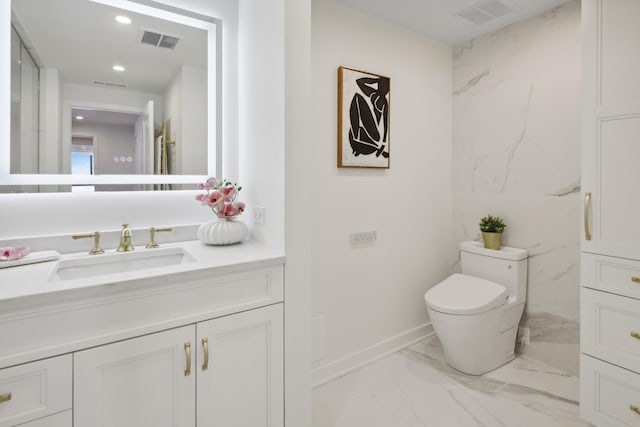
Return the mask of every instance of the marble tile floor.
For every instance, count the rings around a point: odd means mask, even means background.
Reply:
[[[579,418],[578,398],[579,394],[578,378],[525,356],[519,356],[513,361],[483,376],[471,376],[460,373],[447,365],[438,337],[434,335],[424,339],[411,347],[383,358],[356,371],[318,387],[313,392],[313,427],[476,427],[573,427],[590,425]]]

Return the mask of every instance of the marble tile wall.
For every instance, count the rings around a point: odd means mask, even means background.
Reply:
[[[508,225],[504,238],[505,244],[530,250],[528,299],[523,324],[531,328],[531,345],[523,349],[548,363],[576,373],[578,357],[580,206],[580,91],[581,78],[580,2],[576,0],[554,9],[542,15],[455,47],[453,53],[453,199],[454,243],[480,237],[477,224],[480,217],[491,214],[503,217]]]

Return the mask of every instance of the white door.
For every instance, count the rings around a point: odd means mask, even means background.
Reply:
[[[197,427],[283,427],[283,316],[282,303],[197,324],[198,358],[197,398],[198,402]]]
[[[180,328],[106,345],[74,353],[74,427],[195,427],[195,359],[193,349],[195,334],[195,325]]]
[[[583,2],[583,39],[584,49],[583,84],[584,90],[583,103],[582,188],[584,200],[582,251],[640,259],[640,222],[637,217],[640,210],[640,169],[637,164],[640,157],[640,55],[640,26],[637,21],[640,14],[640,2],[636,0],[620,0],[612,1],[592,0]]]

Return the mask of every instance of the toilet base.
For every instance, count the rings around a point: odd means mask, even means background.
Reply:
[[[439,312],[428,307],[429,314],[435,331],[441,341],[447,363],[455,369],[469,375],[481,375],[493,370],[513,360],[515,348],[518,323],[522,313],[523,305],[512,306],[503,306],[486,312],[473,315],[455,315]],[[512,309],[516,309],[514,314]]]
[[[486,352],[482,349],[471,358],[466,355],[454,354],[449,354],[443,342],[443,347],[447,364],[458,371],[470,375],[482,375],[494,370],[510,362],[515,359],[515,352],[514,354],[517,326],[501,333],[494,342],[493,348]]]

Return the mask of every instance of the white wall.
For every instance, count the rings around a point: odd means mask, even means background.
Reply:
[[[62,112],[62,83],[60,79],[60,72],[56,69],[41,69],[40,108],[40,149],[39,151],[40,173],[59,173],[62,161],[61,156],[60,142],[62,137],[62,124],[61,120]]]
[[[285,136],[284,97],[285,85],[284,40],[284,0],[240,0],[239,5],[239,77],[240,81],[238,102],[240,108],[238,134],[239,178],[243,188],[242,197],[249,207],[248,220],[252,221],[252,206],[265,207],[265,226],[255,226],[252,231],[253,238],[284,249],[284,224],[285,219],[284,204],[284,142]]]
[[[183,150],[178,158],[181,162],[181,170],[189,174],[207,174],[207,158],[204,154],[206,150],[207,132],[206,126],[201,125],[207,121],[207,93],[204,89],[207,85],[207,75],[206,70],[199,68],[182,66],[182,112],[181,116],[182,128],[179,147]]]
[[[285,251],[287,259],[285,274],[286,289],[285,320],[285,358],[286,362],[285,383],[285,426],[311,427],[310,362],[311,358],[310,327],[310,216],[311,211],[310,176],[307,166],[310,162],[313,141],[309,136],[311,118],[311,0],[285,0],[285,53],[285,168]]]
[[[136,142],[134,134],[135,130],[133,125],[101,124],[96,124],[74,123],[72,132],[74,136],[92,136],[95,138],[94,143],[94,158],[95,174],[135,174],[136,158],[142,154],[135,152],[135,146]],[[119,157],[133,157],[133,162],[116,162],[113,160],[115,156]]]
[[[181,140],[180,147],[173,145],[168,145],[167,148],[168,155],[167,166],[171,174],[183,174],[181,164],[177,165],[175,161],[177,156],[181,155],[182,147],[182,139],[181,135],[182,127],[181,113],[182,109],[182,73],[180,71],[167,87],[164,96],[164,104],[161,116],[161,121],[167,121],[167,138],[174,141]]]
[[[207,140],[207,127],[202,125],[207,121],[207,75],[206,70],[183,65],[168,87],[164,95],[164,109],[162,115],[162,120],[167,120],[169,132],[167,139],[177,142],[173,145],[169,145],[169,169],[171,174],[184,174],[201,175],[206,174],[207,168],[206,144]]]
[[[504,243],[529,250],[528,300],[525,312],[526,325],[531,327],[533,356],[577,374],[578,358],[579,279],[580,149],[580,92],[581,82],[580,3],[575,1],[544,14],[456,47],[454,51],[453,70],[453,168],[454,225],[453,244],[479,237],[478,222],[481,216],[491,214],[503,217],[508,225]]]
[[[65,83],[63,86],[63,97],[65,101],[74,103],[72,106],[84,105],[91,106],[95,104],[101,104],[105,106],[114,106],[131,108],[139,111],[143,111],[149,100],[153,100],[155,113],[154,122],[157,127],[161,122],[161,118],[160,113],[163,107],[163,98],[161,94],[144,93],[126,90],[96,87]]]
[[[312,127],[308,137],[312,142],[311,159],[307,167],[312,179],[308,191],[311,198],[311,271],[314,361],[314,382],[319,382],[428,332],[426,307],[423,298],[423,292],[449,275],[451,261],[451,47],[357,11],[332,0],[314,0],[312,4]],[[390,169],[340,169],[336,168],[337,88],[337,68],[342,65],[391,77],[390,127]],[[377,241],[371,245],[354,246],[350,244],[350,232],[377,230]]]

